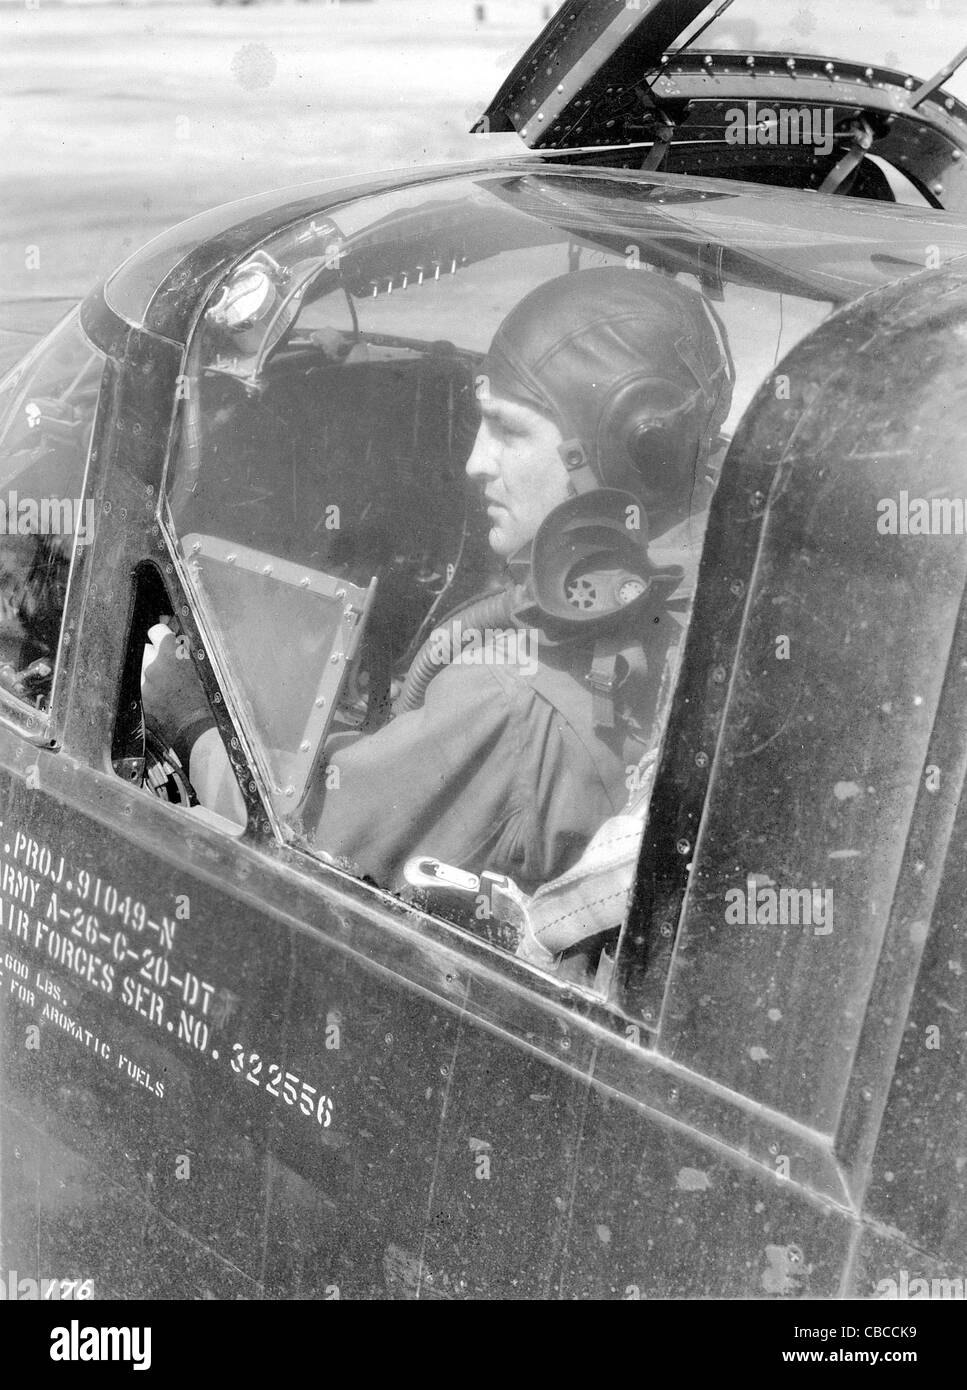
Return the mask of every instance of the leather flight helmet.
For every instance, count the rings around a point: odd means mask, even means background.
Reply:
[[[722,327],[699,294],[658,273],[619,267],[602,267],[567,274],[544,283],[524,298],[501,323],[481,370],[486,390],[532,406],[555,420],[565,440],[561,450],[574,494],[610,487],[632,492],[648,513],[652,535],[658,535],[706,500],[711,480],[707,467],[731,403],[734,373]]]

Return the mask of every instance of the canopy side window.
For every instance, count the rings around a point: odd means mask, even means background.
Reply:
[[[186,392],[162,512],[274,816],[283,834],[324,859],[557,976],[603,991],[623,910],[590,944],[587,931],[524,945],[527,899],[573,866],[602,822],[645,788],[691,602],[707,512],[736,386],[727,330],[693,275],[677,281],[648,263],[628,265],[626,232],[611,234],[600,248],[471,188],[468,198],[427,203],[419,190],[374,224],[355,236],[346,233],[355,210],[289,230],[242,262],[213,294],[188,353]],[[550,294],[593,335],[603,293],[631,341],[610,371],[611,389],[635,383],[635,402],[620,404],[622,433],[585,503],[578,494],[560,516],[564,534],[539,527],[566,497],[565,430],[519,399],[524,380],[502,380],[490,348],[517,308]],[[518,498],[497,510],[485,455],[492,446],[512,459],[534,444],[526,429],[556,434],[520,479],[525,544],[503,542],[501,516],[516,526]],[[594,401],[595,373],[579,358],[574,389]],[[656,439],[632,459],[622,438],[634,429]],[[797,332],[794,310],[767,314],[771,329]],[[665,496],[665,457],[676,460],[674,507]],[[655,341],[662,332],[676,362],[674,372]]]
[[[810,235],[808,266],[800,234],[776,231],[781,250],[764,254],[758,204],[746,226],[699,196],[665,200],[664,189],[572,173],[449,182],[365,199],[293,226],[248,254],[213,291],[186,354],[185,382],[160,512],[251,767],[281,838],[555,976],[604,994],[610,985],[646,816],[667,803],[667,774],[656,777],[661,740],[679,736],[669,718],[706,539],[726,573],[750,526],[708,530],[709,509],[731,433],[779,358],[828,315],[832,296],[857,293],[880,273],[857,235]],[[662,981],[668,962],[637,942],[612,997],[649,1023],[631,981],[643,968]],[[600,886],[609,906],[601,918],[588,910],[587,883]],[[703,220],[731,226],[734,243],[711,244]]]

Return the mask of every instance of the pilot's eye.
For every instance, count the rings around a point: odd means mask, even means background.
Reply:
[[[508,414],[498,412],[491,416],[491,423],[495,431],[506,438],[524,438],[528,432],[527,424]]]
[[[505,440],[518,437],[520,432],[518,428],[502,414],[485,406],[478,406],[480,418],[491,434],[500,439]]]

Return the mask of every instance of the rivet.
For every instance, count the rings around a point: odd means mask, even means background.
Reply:
[[[678,853],[684,856],[690,852],[691,846],[689,840],[682,838],[677,841],[676,848]]]
[[[756,60],[753,55],[748,55],[745,61],[747,66],[751,68],[755,68]]]
[[[310,748],[310,744],[308,740],[304,740],[300,745],[300,751],[304,752],[308,752]]]
[[[745,586],[743,582],[739,580],[735,580],[730,585],[730,593],[739,598],[743,595]]]
[[[911,77],[907,77],[903,82],[904,88],[908,90],[912,90],[914,86],[914,81]]]
[[[697,767],[704,768],[708,766],[709,762],[708,754],[704,752],[698,752],[695,757],[695,763]]]
[[[796,66],[796,62],[793,57],[789,57],[786,61],[786,65],[789,70],[795,70]]]
[[[866,67],[864,75],[868,80],[872,80],[874,76],[874,69],[871,67]]]
[[[712,672],[712,679],[714,683],[721,684],[725,682],[726,678],[726,671],[724,666],[719,665],[714,668]]]
[[[835,71],[834,63],[828,61],[824,66],[824,71],[829,75],[833,75]]]

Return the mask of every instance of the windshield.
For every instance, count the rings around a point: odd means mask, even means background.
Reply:
[[[695,45],[704,50],[753,50],[834,57],[896,69],[926,80],[953,58],[967,42],[967,14],[960,5],[927,0],[853,0],[847,5],[828,0],[768,0],[734,0],[731,6],[705,30]],[[722,0],[715,0],[683,33],[672,49],[686,46],[715,12]],[[967,102],[967,67],[963,67],[943,85],[947,92]]]
[[[765,390],[790,399],[781,360],[840,304],[924,266],[923,221],[901,209],[818,209],[806,194],[782,200],[709,182],[546,171],[459,178],[360,199],[290,226],[254,250],[213,289],[189,346],[165,494],[169,535],[252,764],[287,838],[392,892],[424,889],[441,862],[460,876],[442,914],[502,947],[517,942],[485,890],[540,892],[575,863],[595,833],[633,801],[637,840],[689,619],[711,500],[727,448],[754,396]],[[963,250],[961,224],[943,217],[933,249],[939,261]]]

